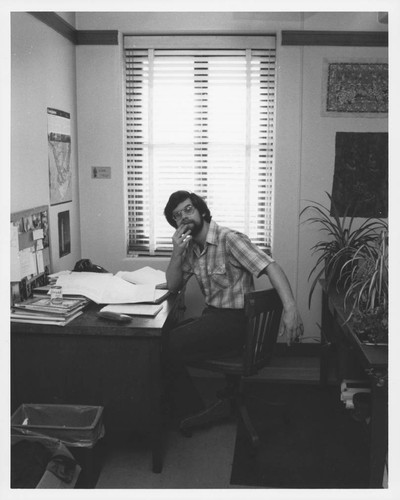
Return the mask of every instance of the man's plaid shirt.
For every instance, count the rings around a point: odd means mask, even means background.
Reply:
[[[190,241],[183,260],[184,283],[194,274],[205,297],[206,304],[217,308],[243,309],[244,305],[244,294],[254,289],[253,275],[258,277],[265,268],[274,260],[252,243],[248,237],[242,233],[220,226],[211,220],[204,248],[202,252],[194,240]]]

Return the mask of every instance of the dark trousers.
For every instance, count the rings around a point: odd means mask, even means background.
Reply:
[[[163,351],[164,371],[167,394],[174,418],[179,419],[204,409],[204,404],[190,376],[186,367],[192,363],[206,359],[214,355],[222,355],[236,349],[240,349],[243,344],[245,324],[244,310],[220,309],[208,306],[203,311],[201,317],[183,321],[168,333]]]

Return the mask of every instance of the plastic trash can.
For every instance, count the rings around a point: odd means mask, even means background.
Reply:
[[[59,439],[68,448],[82,467],[81,481],[84,487],[93,487],[97,479],[95,469],[101,469],[95,466],[95,456],[93,449],[98,441],[104,436],[103,415],[104,408],[100,406],[72,405],[40,404],[22,404],[14,413],[11,418],[11,427],[20,431],[30,433],[30,432]]]
[[[74,488],[77,482],[81,469],[80,465],[73,460],[73,456],[64,444],[57,439],[42,435],[37,435],[28,431],[21,432],[13,428],[11,435],[11,461],[10,465],[11,479],[11,488]]]

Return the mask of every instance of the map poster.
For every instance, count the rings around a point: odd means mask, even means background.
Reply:
[[[47,107],[48,125],[48,148],[49,170],[50,205],[54,205],[72,201],[72,180],[70,160],[71,156],[70,114],[66,112]]]

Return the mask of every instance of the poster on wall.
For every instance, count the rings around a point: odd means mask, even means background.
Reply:
[[[70,162],[71,152],[70,114],[66,112],[52,108],[47,108],[48,124],[48,153],[49,175],[50,201],[50,205],[55,205],[72,201],[72,178]]]

